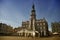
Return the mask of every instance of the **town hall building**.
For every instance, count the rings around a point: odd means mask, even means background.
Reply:
[[[30,20],[28,21],[23,21],[22,23],[22,27],[23,27],[20,31],[16,32],[19,33],[20,36],[26,36],[24,37],[34,36],[32,37],[38,36],[36,37],[44,36],[48,36],[48,24],[45,18],[39,19],[36,18],[36,14],[35,5],[33,3],[32,8],[30,18]]]

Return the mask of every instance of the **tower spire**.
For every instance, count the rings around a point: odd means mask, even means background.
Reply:
[[[35,7],[34,4],[33,4],[32,8],[34,11]]]
[[[33,3],[32,8],[32,12],[35,12],[35,7]]]
[[[35,7],[33,3],[31,13],[31,18],[34,18],[35,20],[36,16],[35,11]]]

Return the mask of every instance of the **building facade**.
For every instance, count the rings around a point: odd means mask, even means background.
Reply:
[[[60,33],[60,22],[55,22],[51,23],[52,28],[52,32],[55,33],[55,32]]]
[[[37,19],[36,16],[36,12],[34,4],[33,4],[31,12],[30,19],[29,21],[22,22],[22,27],[23,27],[28,30],[30,31],[34,31],[32,32],[33,34],[32,35],[36,34],[35,35],[35,36],[39,36],[37,35],[42,36],[48,36],[48,24],[45,18],[41,19]]]
[[[11,26],[4,23],[0,23],[0,35],[11,35],[12,32],[13,34],[13,27],[11,27]]]

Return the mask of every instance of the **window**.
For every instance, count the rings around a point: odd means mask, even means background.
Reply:
[[[45,25],[43,28],[45,29]]]
[[[45,25],[45,23],[42,24]]]
[[[39,28],[42,30],[42,27]]]
[[[40,25],[38,24],[37,24],[38,26]]]
[[[39,24],[42,25],[42,23]]]

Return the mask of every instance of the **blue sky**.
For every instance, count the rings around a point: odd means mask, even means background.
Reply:
[[[31,0],[0,0],[0,23],[3,22],[1,23],[5,23],[14,27],[16,27],[21,26],[22,22],[22,21],[26,21],[29,20],[32,8],[33,3],[34,1],[36,12],[37,17],[36,15],[37,19],[41,19],[41,18],[45,17],[48,22],[49,26],[49,28],[51,28],[50,24],[51,26],[51,22],[58,21],[56,22],[60,21],[60,0],[33,0],[35,1]]]

